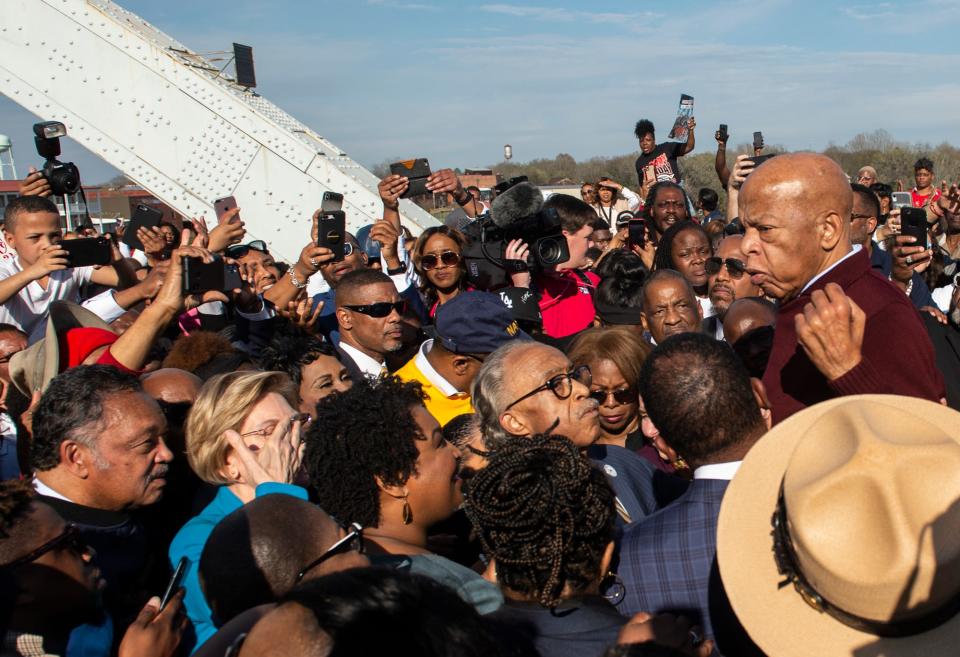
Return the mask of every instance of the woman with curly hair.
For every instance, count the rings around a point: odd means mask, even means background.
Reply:
[[[446,441],[438,423],[423,406],[424,395],[418,383],[391,378],[356,381],[350,390],[321,399],[316,408],[316,419],[307,433],[304,462],[313,501],[343,524],[356,523],[362,526],[368,554],[373,565],[389,565],[427,576],[449,586],[481,613],[490,613],[503,602],[498,589],[467,568],[429,551],[427,537],[428,528],[453,515],[462,503],[459,450]]]
[[[673,269],[681,273],[694,289],[704,318],[712,316],[715,312],[708,296],[708,276],[706,272],[706,261],[713,256],[712,241],[703,227],[691,220],[682,220],[670,226],[662,235],[654,261],[654,270]]]
[[[614,550],[615,497],[603,474],[587,460],[573,443],[563,437],[541,435],[508,442],[493,454],[486,468],[474,474],[464,508],[478,534],[485,555],[490,559],[487,576],[494,576],[507,601],[495,617],[536,631],[533,639],[542,657],[601,654],[608,645],[616,641],[619,630],[627,621],[601,593],[601,581],[606,578]]]
[[[468,240],[459,230],[446,226],[430,227],[420,235],[413,249],[412,257],[416,271],[420,278],[419,289],[432,319],[435,315],[437,308],[465,290],[470,289],[466,280],[466,270],[463,252]]]

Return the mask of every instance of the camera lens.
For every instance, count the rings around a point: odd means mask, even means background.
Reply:
[[[540,239],[537,243],[537,252],[539,261],[546,266],[558,264],[564,261],[564,252],[565,238],[561,238],[564,242],[563,246],[558,239],[553,237]]]

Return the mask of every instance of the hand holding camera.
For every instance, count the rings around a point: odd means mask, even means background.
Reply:
[[[36,196],[49,197],[52,193],[49,181],[44,177],[43,173],[38,171],[32,165],[29,169],[29,174],[21,183],[18,192],[19,196]]]
[[[35,142],[38,154],[46,159],[41,174],[48,184],[51,195],[64,196],[77,193],[81,188],[79,169],[72,163],[61,162],[56,158],[61,154],[60,139],[67,134],[65,125],[60,122],[51,121],[34,124]]]
[[[728,187],[734,189],[739,189],[748,176],[754,169],[756,165],[754,159],[747,155],[743,154],[737,156],[737,159],[735,163],[728,182]]]
[[[529,255],[529,245],[521,239],[514,239],[509,241],[504,252],[504,263],[508,268],[513,287],[525,288],[529,288],[531,280],[531,275],[527,267],[527,262]]]
[[[245,235],[245,225],[238,217],[240,210],[239,206],[226,211],[222,216],[218,225],[213,230],[209,232],[208,243],[208,247],[210,251],[217,252],[224,251],[229,245],[240,243]]]

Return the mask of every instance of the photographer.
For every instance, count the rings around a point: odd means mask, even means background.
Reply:
[[[567,261],[545,269],[533,277],[528,270],[510,274],[514,286],[527,288],[532,286],[541,294],[540,308],[542,314],[544,331],[549,337],[560,338],[572,335],[590,326],[596,314],[592,297],[593,291],[600,280],[593,272],[584,271],[589,263],[585,252],[594,245],[590,239],[596,215],[592,208],[581,200],[567,195],[555,194],[543,204],[544,210],[555,209],[559,217],[570,255]],[[524,241],[517,239],[510,241],[505,252],[506,259],[525,261],[530,247]]]

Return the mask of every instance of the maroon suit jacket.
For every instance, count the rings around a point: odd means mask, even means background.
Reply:
[[[818,280],[801,295],[781,306],[778,312],[773,346],[763,380],[772,406],[773,422],[777,423],[806,407],[837,396],[860,394],[891,394],[919,397],[938,402],[945,394],[944,379],[936,367],[933,347],[919,315],[903,291],[872,269],[866,250],[861,249]],[[824,288],[830,281],[839,284],[847,295],[865,312],[866,320],[861,363],[835,381],[828,381],[811,362],[798,342],[794,319],[809,301],[813,291]]]

